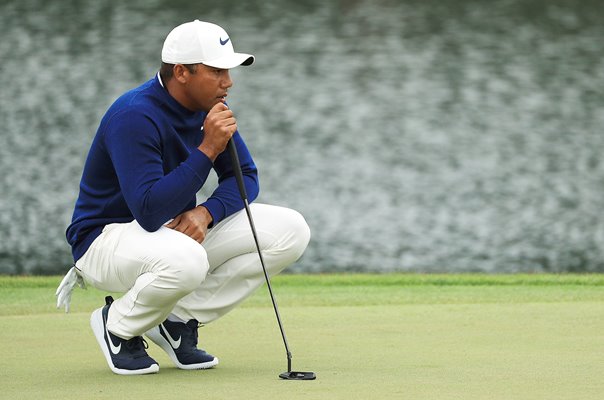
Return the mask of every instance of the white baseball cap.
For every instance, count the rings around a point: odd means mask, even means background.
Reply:
[[[223,69],[230,69],[240,65],[251,65],[255,59],[253,55],[235,52],[230,38],[224,29],[217,25],[196,20],[177,26],[169,33],[164,42],[162,50],[162,62],[170,64],[195,64],[200,63],[211,67]]]

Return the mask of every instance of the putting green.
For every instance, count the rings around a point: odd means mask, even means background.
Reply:
[[[264,289],[224,318],[200,329],[201,344],[222,361],[217,368],[205,371],[182,371],[175,368],[157,346],[150,343],[149,353],[160,363],[160,374],[127,378],[110,373],[87,322],[91,311],[102,304],[103,293],[93,290],[75,292],[71,315],[53,309],[54,289],[60,277],[11,278],[0,276],[0,383],[2,399],[176,399],[199,398],[224,399],[535,399],[600,399],[604,390],[602,351],[604,344],[604,277],[600,275],[577,276],[383,275],[320,275],[316,276],[281,276],[274,279],[274,287],[293,355],[293,368],[317,372],[317,381],[281,381],[277,375],[286,369],[286,357],[268,295]]]

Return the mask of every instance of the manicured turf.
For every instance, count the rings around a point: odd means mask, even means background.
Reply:
[[[136,377],[115,376],[109,371],[88,325],[89,313],[102,304],[105,293],[92,289],[75,291],[70,315],[54,308],[54,290],[61,277],[0,277],[0,399],[185,399],[190,398],[239,399],[600,399],[604,390],[604,317],[604,275],[409,275],[297,275],[276,277],[273,283],[294,357],[294,369],[316,371],[317,381],[298,382],[278,380],[277,375],[286,369],[286,357],[267,292],[264,288],[229,315],[199,330],[203,346],[222,360],[216,369],[205,371],[181,371],[174,368],[167,357],[151,342],[149,351],[161,364],[160,374]]]

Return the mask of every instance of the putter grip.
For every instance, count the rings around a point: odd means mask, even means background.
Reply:
[[[233,139],[230,139],[227,145],[229,153],[231,157],[232,162],[232,166],[235,176],[241,197],[243,201],[247,201],[247,195],[245,187],[241,168],[235,143],[234,143]]]

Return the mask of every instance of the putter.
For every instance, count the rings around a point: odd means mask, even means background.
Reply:
[[[232,164],[239,190],[247,215],[250,226],[258,253],[272,303],[285,348],[287,357],[287,364],[288,368],[286,372],[279,374],[280,378],[288,380],[313,380],[317,377],[314,372],[291,371],[291,363],[292,355],[287,340],[271,285],[269,277],[264,262],[261,250],[259,244],[255,227],[248,202],[247,195],[243,180],[243,177],[236,147],[233,140],[230,139],[227,146],[232,160]]]

